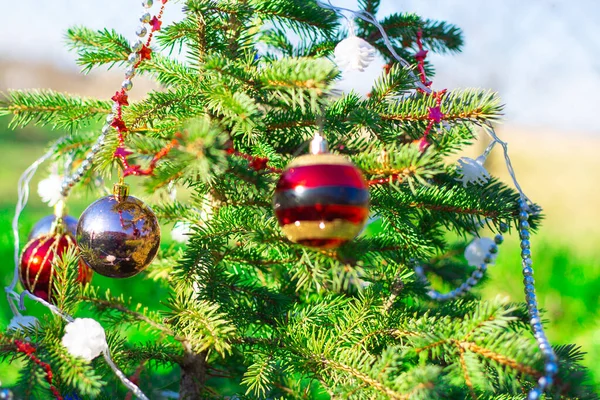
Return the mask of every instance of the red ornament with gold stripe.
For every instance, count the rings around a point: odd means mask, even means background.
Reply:
[[[75,239],[67,229],[62,215],[55,220],[49,233],[43,234],[36,237],[29,241],[25,246],[20,259],[19,277],[24,288],[33,294],[47,301],[52,301],[52,289],[57,276],[54,266],[68,249],[77,247]],[[83,283],[89,282],[94,272],[81,260],[78,265],[78,276],[77,281]]]
[[[329,153],[324,139],[318,133],[311,143],[311,154],[301,156],[293,160],[283,172],[276,187],[274,199],[275,214],[284,233],[289,240],[307,246],[321,248],[335,248],[357,236],[367,222],[369,214],[369,193],[368,186],[360,170],[343,156]]]

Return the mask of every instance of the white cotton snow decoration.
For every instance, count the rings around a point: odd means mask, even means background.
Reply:
[[[487,238],[477,238],[472,241],[465,249],[464,255],[467,261],[471,266],[478,267],[486,262],[484,260],[488,254],[493,263],[498,254],[496,253],[493,254],[489,252],[490,248],[495,244],[493,239]]]
[[[65,330],[65,334],[62,339],[62,344],[73,357],[80,357],[90,362],[108,348],[106,340],[105,332],[102,326],[96,320],[89,318],[78,318],[66,325]]]
[[[47,178],[40,181],[38,185],[37,191],[43,202],[49,204],[47,205],[51,207],[55,205],[60,201],[62,197],[61,192],[62,178],[57,174],[53,173]]]
[[[171,232],[171,236],[174,241],[181,243],[187,243],[189,240],[189,236],[192,231],[191,226],[188,222],[184,222],[178,221],[180,222],[176,222]]]
[[[15,331],[38,327],[39,323],[38,319],[32,316],[16,315],[11,319],[7,329],[10,331],[12,330]]]
[[[354,35],[353,31],[351,29],[349,36],[337,44],[334,50],[334,54],[335,62],[340,69],[345,70],[352,70],[363,71],[374,60],[376,49],[365,40]]]
[[[458,164],[457,173],[463,176],[457,180],[462,182],[464,187],[471,183],[482,185],[488,182],[491,177],[489,173],[483,165],[486,159],[483,155],[474,160],[474,159],[467,157],[463,157],[458,160]]]

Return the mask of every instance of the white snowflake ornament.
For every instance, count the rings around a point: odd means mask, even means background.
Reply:
[[[463,157],[458,160],[458,164],[457,173],[463,176],[457,180],[462,182],[464,187],[471,183],[482,185],[488,182],[491,176],[483,165],[486,159],[483,155],[474,160],[474,159],[467,157]]]
[[[495,245],[494,239],[487,238],[483,238],[477,238],[472,241],[465,249],[464,255],[469,265],[477,267],[485,263],[485,259],[488,255],[493,263],[497,257],[497,253],[490,253],[489,251],[491,247]]]
[[[37,191],[43,202],[49,204],[47,205],[51,207],[55,205],[62,199],[61,188],[62,182],[62,178],[57,174],[52,173],[48,178],[44,179],[39,182]]]
[[[38,327],[39,323],[38,319],[32,316],[15,315],[11,320],[9,324],[7,329],[10,331],[15,331],[33,328]]]
[[[73,357],[80,357],[90,362],[108,348],[105,332],[102,326],[96,320],[89,318],[78,318],[66,325],[65,330],[65,334],[62,339],[62,344]]]
[[[349,33],[348,37],[337,44],[334,50],[334,54],[335,62],[341,70],[350,70],[363,71],[375,58],[376,49],[364,39],[356,36],[355,32],[354,23],[350,20],[349,27]]]

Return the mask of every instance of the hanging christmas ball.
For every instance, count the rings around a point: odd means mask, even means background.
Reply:
[[[35,295],[45,300],[50,301],[53,282],[56,278],[53,265],[62,255],[68,249],[77,246],[74,239],[70,234],[56,233],[49,234],[40,236],[28,242],[24,249],[20,259],[19,277],[22,284],[26,289]],[[86,265],[80,262],[79,264],[78,281],[85,284],[91,280],[93,273]]]
[[[82,258],[88,266],[101,275],[118,278],[125,278],[133,276],[145,269],[151,262],[157,253],[160,242],[160,228],[156,217],[150,208],[140,200],[135,197],[128,195],[128,187],[124,185],[115,185],[114,194],[101,198],[89,206],[80,217],[77,229],[77,242],[81,251]]]
[[[54,224],[56,220],[56,215],[48,215],[37,222],[33,227],[30,233],[29,232],[28,240],[31,240],[40,236],[45,235],[50,233]],[[66,229],[68,233],[75,237],[78,220],[74,217],[68,215],[63,217],[64,224],[66,225]]]
[[[334,248],[354,238],[361,231],[369,217],[369,192],[367,184],[360,170],[344,157],[327,152],[325,141],[318,134],[311,143],[311,154],[298,157],[289,164],[282,174],[276,187],[274,201],[275,214],[284,233],[291,241],[312,247],[327,248]]]

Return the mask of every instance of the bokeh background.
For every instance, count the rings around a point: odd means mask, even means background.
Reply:
[[[499,135],[507,141],[520,182],[526,193],[544,208],[546,219],[542,228],[531,241],[540,303],[547,312],[549,336],[554,344],[577,342],[588,354],[585,363],[591,368],[595,382],[600,382],[600,364],[594,362],[600,355],[600,321],[598,315],[600,276],[600,132],[597,118],[600,108],[600,27],[595,20],[600,13],[600,3],[592,0],[556,0],[484,2],[476,0],[382,0],[381,16],[394,12],[415,12],[427,18],[442,19],[460,26],[464,31],[466,44],[461,54],[430,56],[437,70],[434,88],[485,87],[498,91],[506,106],[504,123],[499,127]],[[64,44],[64,31],[72,25],[83,25],[93,28],[113,28],[133,39],[140,7],[139,0],[84,1],[80,0],[1,0],[3,13],[0,38],[0,89],[48,88],[88,96],[110,97],[121,83],[122,72],[98,70],[86,76],[80,75],[72,54]],[[8,129],[8,118],[0,118],[0,256],[0,284],[7,285],[12,274],[12,237],[10,225],[14,210],[18,177],[30,163],[41,155],[48,141],[63,133],[35,127],[14,131]],[[490,269],[490,280],[482,293],[487,297],[502,295],[516,301],[523,299],[517,238],[513,237],[502,247],[496,266]],[[159,301],[164,289],[140,276],[126,281],[113,281],[96,276],[95,282],[151,306]],[[36,220],[50,213],[35,194],[36,183],[47,174],[42,169],[33,180],[31,200],[21,220],[22,240]],[[366,93],[372,80],[381,72],[382,61],[378,60],[364,73],[346,74],[340,87]],[[489,160],[488,169],[495,175],[508,179],[501,153],[496,149]],[[77,216],[93,200],[82,195],[69,202],[70,214]],[[0,364],[0,381],[9,387],[17,377],[13,368]],[[168,4],[165,14],[166,23],[181,18],[181,3]],[[153,84],[137,79],[132,96],[141,97]],[[11,311],[0,301],[0,326],[7,326]],[[483,140],[461,155],[476,156],[486,144]],[[336,0],[334,4],[356,9],[355,0]]]

